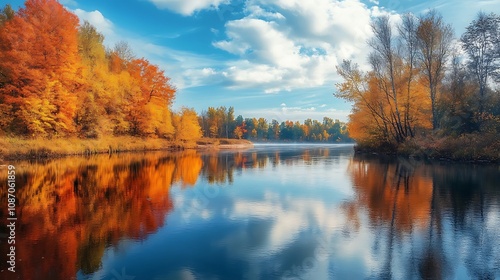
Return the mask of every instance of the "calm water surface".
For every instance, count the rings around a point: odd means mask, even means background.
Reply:
[[[16,230],[16,274],[6,271],[7,251],[6,226],[0,228],[0,279],[287,279],[500,279],[500,167],[436,163],[354,156],[350,145],[256,145],[254,149],[240,151],[127,154],[86,158],[69,158],[44,162],[17,162],[18,226]],[[1,170],[0,219],[5,222],[7,205],[6,168]]]

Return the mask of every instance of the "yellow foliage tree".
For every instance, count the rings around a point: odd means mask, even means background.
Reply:
[[[196,141],[197,139],[201,138],[202,134],[201,128],[198,121],[198,117],[194,109],[190,109],[183,107],[179,113],[174,114],[173,119],[173,124],[175,128],[175,138],[184,142]]]

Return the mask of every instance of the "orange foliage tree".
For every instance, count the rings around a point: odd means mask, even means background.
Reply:
[[[12,119],[7,130],[19,133],[39,136],[58,135],[67,135],[75,131],[73,120],[76,107],[76,94],[81,84],[80,73],[80,60],[78,54],[78,43],[77,34],[78,18],[67,10],[55,0],[26,0],[25,8],[21,8],[13,17],[4,24],[0,31],[0,67],[5,80],[0,88],[1,102],[8,105],[8,109],[4,107],[3,114]]]
[[[136,58],[126,42],[118,42],[113,50],[107,51],[103,43],[105,37],[86,21],[80,27],[77,16],[66,10],[57,0],[27,0],[24,7],[16,12],[7,5],[0,13],[0,131],[7,134],[33,137],[65,137],[75,135],[82,138],[97,138],[103,135],[115,135],[128,134],[134,136],[172,138],[175,134],[170,107],[174,98],[176,89],[170,84],[170,80],[161,69],[144,58]]]
[[[373,50],[369,58],[371,70],[365,73],[358,69],[357,64],[345,60],[336,70],[343,79],[342,83],[337,84],[337,97],[353,102],[353,109],[348,127],[349,135],[359,143],[368,146],[395,146],[414,136],[419,129],[430,127],[430,120],[428,116],[431,111],[429,98],[422,81],[423,77],[418,75],[418,69],[416,61],[416,24],[411,16],[407,15],[398,27],[399,33],[399,41],[392,34],[392,29],[388,17],[382,17],[375,20],[372,24],[372,28],[375,35],[370,44]]]
[[[131,77],[138,87],[138,91],[128,96],[128,102],[127,119],[130,124],[131,133],[134,135],[151,135],[155,134],[164,137],[171,137],[174,132],[168,108],[171,104],[174,96],[175,90],[169,83],[169,78],[164,75],[164,71],[160,70],[156,65],[151,64],[148,60],[142,58],[132,60],[128,65],[128,71]]]

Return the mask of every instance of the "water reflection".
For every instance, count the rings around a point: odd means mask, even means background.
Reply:
[[[331,162],[330,153],[331,147],[326,146],[314,145],[312,147],[294,146],[289,147],[285,146],[263,145],[258,145],[257,148],[248,151],[227,151],[219,152],[215,151],[202,153],[201,157],[204,163],[201,175],[211,184],[232,184],[234,181],[234,172],[240,172],[245,169],[264,169],[270,165],[274,167],[281,165],[300,165],[305,164],[310,165],[327,163]],[[351,154],[350,150],[353,145],[339,145],[335,151],[336,156],[342,154],[346,156]]]
[[[254,149],[242,151],[129,154],[55,160],[41,163],[19,162],[17,179],[18,215],[21,226],[17,228],[18,250],[17,278],[5,271],[0,273],[1,279],[127,279],[127,275],[136,279],[382,279],[492,279],[500,277],[500,190],[497,180],[500,174],[498,167],[463,165],[429,164],[415,161],[353,156],[351,146],[258,146]],[[0,189],[0,205],[6,205],[6,187]],[[7,252],[7,242],[0,242],[0,251]],[[0,216],[5,220],[5,209],[0,208]],[[7,257],[2,252],[0,261],[5,262]]]
[[[402,159],[396,160],[384,160],[372,157],[355,156],[349,165],[348,169],[353,181],[353,186],[357,194],[356,199],[347,203],[343,206],[350,218],[350,222],[355,224],[355,230],[360,228],[358,212],[366,207],[367,223],[374,231],[372,254],[384,259],[372,276],[379,278],[407,278],[412,277],[423,279],[493,279],[500,276],[500,236],[498,232],[500,225],[499,209],[500,191],[498,180],[500,173],[498,167],[451,164],[430,164]]]
[[[164,225],[166,214],[174,208],[169,193],[170,185],[178,181],[190,186],[195,183],[202,165],[200,157],[194,152],[188,152],[178,156],[161,156],[130,154],[109,157],[103,156],[88,158],[70,158],[39,163],[20,162],[16,164],[17,170],[17,195],[19,202],[17,209],[20,226],[16,228],[18,262],[16,276],[20,279],[73,279],[79,270],[88,275],[100,269],[105,248],[116,245],[122,238],[143,239]],[[0,205],[7,205],[6,187],[0,190]],[[7,242],[1,242],[0,249],[3,253],[7,251]],[[0,215],[6,217],[3,206]],[[1,259],[5,263],[5,253]]]

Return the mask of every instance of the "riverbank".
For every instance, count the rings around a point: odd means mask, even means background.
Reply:
[[[216,139],[204,138],[194,142],[189,142],[173,141],[162,139],[143,138],[127,136],[120,136],[118,137],[105,137],[97,139],[64,138],[48,139],[31,139],[9,138],[0,138],[0,160],[34,159],[47,158],[56,158],[68,156],[86,156],[96,154],[109,154],[127,152],[156,151],[162,150],[171,151],[189,149],[235,149],[248,148],[253,146],[252,142],[247,140],[229,139]]]
[[[388,145],[377,147],[373,147],[365,145],[357,145],[354,150],[358,153],[375,153],[407,157],[445,161],[467,162],[474,163],[500,163],[500,139],[498,135],[488,134],[473,134],[463,134],[457,137],[452,136],[428,135],[415,137],[397,146],[392,146]]]
[[[241,149],[252,148],[254,143],[250,141],[245,139],[228,139],[206,138],[202,138],[197,141],[197,148],[202,149]]]

